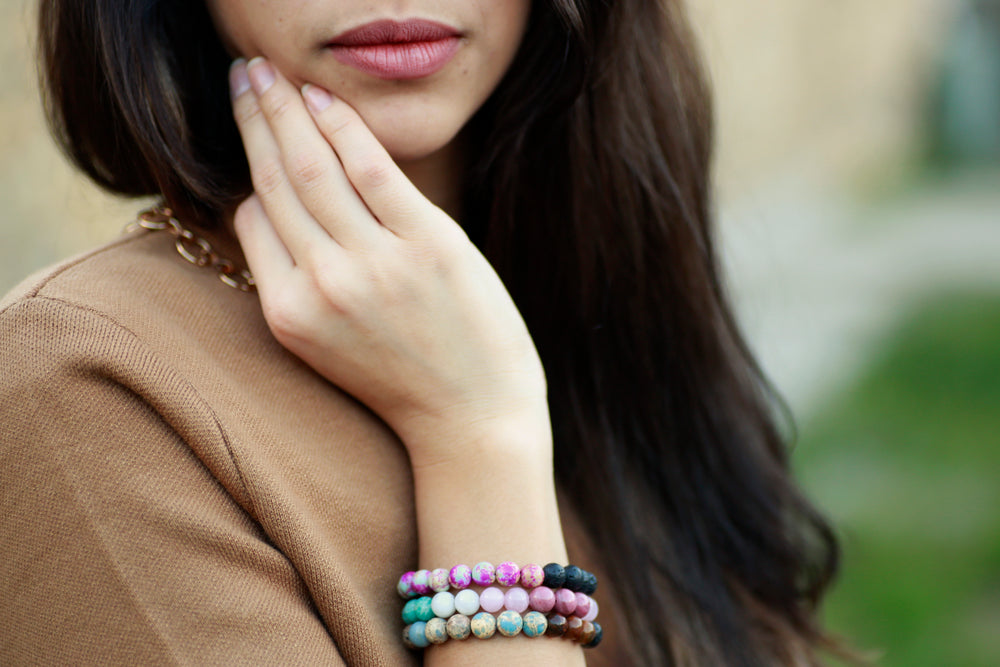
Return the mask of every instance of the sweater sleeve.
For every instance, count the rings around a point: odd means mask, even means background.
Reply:
[[[271,544],[256,521],[232,458],[226,456],[225,437],[210,410],[130,332],[100,312],[52,299],[31,297],[9,304],[0,317],[0,664],[344,664],[330,635],[316,612],[305,585],[287,558]]]

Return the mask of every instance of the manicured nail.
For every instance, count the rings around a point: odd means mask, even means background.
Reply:
[[[253,58],[248,64],[247,69],[251,84],[256,94],[260,95],[266,92],[275,82],[275,73],[271,65],[262,57]]]
[[[232,99],[236,99],[246,92],[250,89],[250,83],[247,72],[246,62],[242,57],[233,62],[230,69],[229,78]]]
[[[328,107],[333,101],[333,97],[325,90],[319,87],[309,84],[305,84],[302,89],[302,94],[310,110],[315,113],[319,113]]]

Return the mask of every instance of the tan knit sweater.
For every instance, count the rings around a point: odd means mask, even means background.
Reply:
[[[186,264],[165,234],[139,232],[27,280],[0,304],[0,664],[315,664],[408,665],[420,660],[401,646],[401,602],[394,592],[397,575],[416,566],[417,546],[411,473],[405,449],[379,419],[282,348],[267,331],[256,296],[227,288],[211,271]],[[241,258],[232,240],[221,243],[223,253]]]

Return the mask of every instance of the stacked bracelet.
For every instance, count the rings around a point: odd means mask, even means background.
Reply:
[[[523,634],[529,637],[550,636],[567,638],[588,648],[596,647],[603,639],[603,630],[596,620],[599,604],[589,596],[597,589],[597,579],[593,574],[573,565],[561,566],[553,562],[543,567],[531,563],[521,568],[509,561],[495,566],[488,562],[481,562],[472,567],[460,563],[450,569],[420,570],[404,573],[397,584],[397,592],[407,601],[402,611],[404,644],[412,648],[421,648],[453,639],[462,640],[472,636],[485,640],[497,634],[507,637]],[[469,587],[474,584],[484,588],[478,593]]]
[[[464,640],[471,636],[480,639],[489,639],[498,634],[508,638],[522,634],[530,638],[545,636],[560,637],[579,643],[585,648],[595,648],[603,638],[603,630],[598,622],[586,621],[576,616],[567,617],[557,614],[546,616],[540,612],[532,611],[523,615],[507,610],[495,615],[485,612],[480,612],[471,617],[457,613],[446,620],[435,616],[427,621],[416,621],[403,629],[404,643],[410,648],[423,648],[433,644],[441,644],[450,640]]]
[[[509,561],[496,566],[488,562],[480,562],[471,568],[463,564],[457,565],[448,570],[441,568],[430,570],[420,570],[408,572],[401,576],[396,591],[405,599],[446,591],[452,588],[459,590],[465,589],[474,584],[485,587],[497,584],[507,587],[520,585],[529,590],[543,585],[553,589],[563,588],[591,595],[597,590],[597,579],[595,575],[574,565],[561,566],[554,562],[542,567],[532,563],[521,568]]]
[[[419,620],[427,621],[435,617],[447,619],[456,613],[471,616],[480,611],[495,613],[506,610],[521,614],[531,610],[545,614],[554,613],[568,617],[574,615],[592,622],[597,616],[600,607],[594,599],[583,593],[574,593],[566,589],[552,590],[544,586],[533,589],[530,594],[518,586],[505,591],[495,587],[490,587],[477,594],[474,590],[466,589],[455,595],[447,591],[408,600],[403,607],[402,616],[404,623],[411,623]]]

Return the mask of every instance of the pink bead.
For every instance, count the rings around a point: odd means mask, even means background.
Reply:
[[[439,568],[430,572],[428,579],[428,587],[434,592],[443,592],[448,590],[450,586],[448,571],[441,568]]]
[[[576,597],[574,592],[564,588],[555,591],[555,610],[562,615],[568,617],[575,611],[576,605]]]
[[[553,608],[555,604],[555,593],[548,587],[542,585],[531,590],[529,594],[529,604],[531,608],[544,614],[550,612]]]
[[[472,567],[472,580],[477,584],[483,586],[489,586],[493,584],[495,580],[495,568],[490,562],[481,562]]]
[[[523,587],[527,589],[532,589],[542,585],[544,581],[544,572],[542,567],[536,564],[527,564],[521,571],[520,578],[520,582]]]
[[[472,571],[467,565],[461,564],[452,567],[449,573],[449,580],[452,586],[458,589],[465,589],[472,583]]]
[[[585,616],[582,620],[587,621],[592,621],[596,619],[599,611],[597,601],[590,598],[591,605],[589,610]]]
[[[574,614],[582,619],[590,611],[591,601],[587,595],[583,593],[579,592],[575,593],[576,603]]]
[[[504,607],[508,610],[516,612],[520,614],[526,611],[529,605],[529,595],[527,591],[520,587],[514,587],[507,590],[505,594]]]
[[[430,590],[428,584],[429,571],[425,569],[422,569],[415,572],[412,584],[412,590],[419,595],[426,595]]]
[[[520,577],[520,569],[517,564],[509,561],[498,564],[495,571],[496,582],[503,586],[510,587],[518,585]]]
[[[400,578],[397,588],[399,595],[405,599],[412,597],[414,593],[412,586],[413,586],[413,580],[415,572],[410,571],[403,574]]]
[[[484,611],[491,613],[495,613],[503,609],[505,598],[503,591],[496,587],[488,587],[480,593],[480,608]]]

